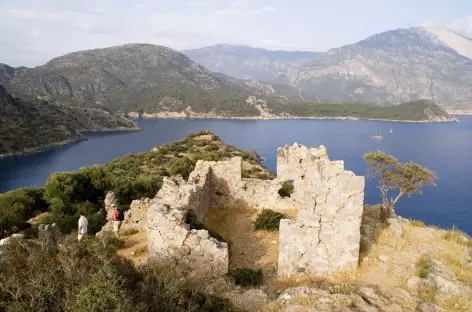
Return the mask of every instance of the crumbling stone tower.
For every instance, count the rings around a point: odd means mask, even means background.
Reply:
[[[165,178],[162,188],[151,202],[147,215],[149,261],[168,262],[195,274],[199,271],[219,276],[226,274],[228,270],[229,252],[227,244],[210,237],[206,230],[191,230],[185,220],[188,213],[192,213],[199,221],[203,221],[209,206],[221,209],[246,208],[284,210],[299,210],[296,220],[282,220],[280,226],[278,269],[278,276],[321,276],[337,271],[355,268],[358,263],[360,240],[360,229],[363,209],[364,189],[364,178],[344,169],[343,161],[330,161],[323,146],[309,149],[296,143],[292,146],[285,146],[277,149],[277,178],[273,180],[242,179],[242,157],[235,157],[226,161],[198,161],[187,182],[180,177]],[[278,193],[282,183],[288,180],[292,181],[295,190],[290,197],[282,198]]]
[[[345,171],[343,161],[329,161],[326,149],[322,146],[309,149],[304,146],[294,145],[277,149],[277,177],[281,180],[292,180],[294,185],[294,192],[292,196],[296,202],[299,212],[296,220],[282,220],[280,226],[280,243],[279,247],[278,276],[290,276],[305,275],[316,276],[323,275],[338,271],[356,268],[358,264],[360,241],[360,228],[362,219],[364,195],[364,177],[355,176],[353,172]]]

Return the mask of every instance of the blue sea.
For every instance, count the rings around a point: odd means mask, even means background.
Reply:
[[[401,199],[395,211],[403,217],[422,220],[427,224],[448,228],[456,226],[472,235],[472,116],[458,116],[460,123],[444,124],[417,124],[368,121],[326,120],[141,120],[140,125],[143,130],[139,132],[122,133],[88,134],[88,141],[26,156],[0,159],[0,192],[26,186],[43,185],[50,174],[57,171],[73,171],[81,167],[105,163],[119,156],[147,151],[153,147],[184,138],[189,133],[204,130],[211,130],[226,142],[242,149],[253,149],[266,159],[266,165],[275,172],[277,147],[295,142],[309,146],[325,145],[331,160],[344,160],[346,168],[360,175],[365,175],[366,168],[362,157],[364,153],[376,150],[382,150],[395,156],[402,161],[414,161],[435,171],[439,178],[436,187],[429,187],[424,190],[424,194]],[[365,202],[370,204],[379,203],[380,197],[374,181],[368,181],[366,188]],[[370,138],[380,133],[384,140],[378,141]]]

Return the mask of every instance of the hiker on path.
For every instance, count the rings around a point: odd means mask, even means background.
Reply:
[[[82,215],[80,215],[80,217],[78,221],[78,241],[81,241],[83,237],[87,234],[88,228],[88,221],[86,217]]]
[[[120,210],[118,209],[116,205],[114,205],[113,208],[113,216],[112,214],[113,222],[113,232],[114,232],[116,237],[119,238],[119,231],[121,224],[122,218]]]

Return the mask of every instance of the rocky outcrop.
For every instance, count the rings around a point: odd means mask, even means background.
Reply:
[[[110,221],[112,220],[113,212],[113,207],[117,206],[117,201],[114,192],[108,192],[106,195],[104,202],[105,206],[104,208],[105,210],[106,215],[106,219]]]
[[[38,227],[38,236],[39,238],[48,237],[54,237],[54,239],[58,240],[62,237],[62,233],[59,227],[54,223],[52,224],[40,224]]]
[[[147,213],[150,203],[150,199],[143,199],[141,200],[135,200],[131,203],[130,207],[131,208],[124,212],[124,219],[121,224],[120,229],[121,231],[125,231],[131,229],[139,231],[142,231],[147,229],[146,225]],[[113,228],[112,220],[113,207],[118,204],[114,192],[108,192],[104,202],[105,206],[104,208],[108,221],[96,235],[98,237],[111,233]]]
[[[358,288],[348,284],[337,286],[327,286],[322,288],[310,287],[294,287],[287,289],[280,294],[278,301],[281,307],[280,311],[293,312],[313,311],[320,312],[392,312],[400,311],[404,312],[429,311],[444,311],[433,304],[424,302],[412,295],[405,289],[398,287],[391,289],[376,289],[368,287],[362,287]],[[300,305],[300,302],[308,302],[309,304]]]

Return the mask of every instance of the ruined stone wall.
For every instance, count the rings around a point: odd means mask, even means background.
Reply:
[[[278,160],[277,179],[272,180],[242,179],[242,159],[238,157],[218,162],[198,161],[187,182],[179,177],[165,178],[163,186],[148,209],[149,249],[149,261],[168,261],[188,270],[213,272],[215,276],[226,274],[228,269],[228,246],[209,237],[207,231],[190,230],[184,220],[189,211],[194,212],[199,221],[203,221],[207,208],[212,207],[219,209],[244,208],[271,209],[280,211],[298,209],[298,216],[296,220],[282,220],[280,227],[280,238],[278,272],[279,276],[310,275],[325,275],[336,271],[355,268],[358,262],[363,201],[364,178],[344,170],[343,161],[329,161],[325,147],[309,149],[296,144],[277,149]],[[278,193],[282,183],[287,180],[293,180],[294,192],[290,197],[282,198]]]
[[[310,149],[296,145],[286,146],[278,150],[278,175],[284,179],[292,179],[294,183],[294,192],[292,197],[303,204],[299,206],[299,212],[296,220],[282,220],[280,226],[280,235],[278,272],[279,276],[314,275],[324,275],[337,271],[351,269],[357,267],[359,254],[360,238],[360,229],[362,218],[364,194],[364,178],[344,169],[343,161],[330,161],[324,147]]]
[[[205,211],[209,204],[209,171],[197,170],[191,174],[188,183],[180,177],[165,178],[162,187],[148,209],[147,215],[148,235],[148,256],[149,262],[156,262],[162,265],[173,265],[185,273],[213,276],[222,276],[228,272],[229,254],[227,243],[221,242],[209,236],[208,230],[191,230],[186,221],[186,217],[189,211],[195,212],[198,220],[203,220]]]
[[[269,180],[251,179],[242,179],[242,157],[235,157],[228,161],[210,162],[202,162],[201,166],[207,166],[211,168],[211,190],[210,194],[212,207],[216,207],[220,209],[231,208],[246,208],[284,210],[296,208],[299,204],[292,198],[282,198],[278,193],[282,183],[280,179]]]

